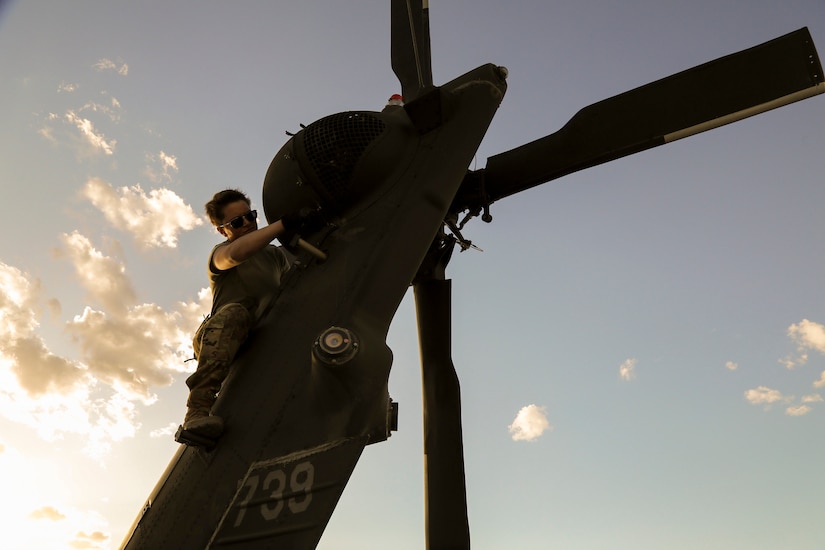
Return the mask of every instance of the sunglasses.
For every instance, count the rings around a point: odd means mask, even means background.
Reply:
[[[224,227],[229,226],[235,229],[241,228],[244,224],[244,219],[250,222],[254,222],[257,218],[257,210],[250,210],[244,214],[237,216],[233,218],[227,222],[218,226],[220,228]]]

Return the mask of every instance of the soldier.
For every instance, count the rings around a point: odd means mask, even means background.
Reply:
[[[263,228],[257,227],[257,212],[251,209],[251,202],[246,194],[236,189],[229,189],[217,192],[205,206],[206,213],[218,232],[227,239],[213,248],[209,257],[208,270],[213,300],[211,312],[195,333],[193,345],[198,364],[196,372],[187,378],[186,383],[190,389],[183,429],[192,434],[210,439],[218,438],[224,429],[221,417],[211,415],[211,410],[237,350],[273,299],[283,273],[289,269],[289,261],[282,249],[271,243],[274,239],[305,227],[310,220],[317,224],[317,213],[303,211],[299,214],[289,215]]]

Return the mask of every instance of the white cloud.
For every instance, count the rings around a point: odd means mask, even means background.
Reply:
[[[821,395],[817,394],[813,394],[811,395],[803,396],[800,400],[804,403],[823,402],[823,399]]]
[[[802,349],[813,349],[825,355],[825,326],[808,320],[804,318],[800,323],[791,325],[788,330],[788,334]]]
[[[100,459],[109,450],[112,442],[134,436],[139,426],[135,401],[151,404],[156,400],[152,389],[171,384],[174,373],[190,370],[194,366],[184,364],[185,359],[192,356],[191,336],[209,307],[209,289],[201,289],[197,302],[179,303],[171,313],[151,303],[119,308],[111,315],[88,308],[66,325],[69,336],[78,343],[82,354],[82,362],[58,356],[50,351],[37,333],[40,292],[38,281],[16,268],[0,263],[0,416],[31,428],[34,433],[45,440],[55,440],[70,434],[81,436],[85,443],[84,453]],[[90,269],[114,271],[118,280],[114,285],[88,278],[86,284],[100,286],[105,303],[114,300],[116,288],[131,288],[129,281],[120,272],[115,261],[87,250],[87,254],[74,255],[72,260]]]
[[[825,354],[825,326],[807,319],[803,319],[802,321],[796,324],[792,324],[787,331],[788,336],[797,344],[797,355],[791,354],[779,360],[779,362],[789,369],[806,364],[809,357],[807,351],[812,350]]]
[[[813,383],[813,386],[818,388],[825,387],[825,372],[824,370],[821,374],[819,379]]]
[[[732,361],[728,361],[725,363],[725,367],[729,370],[734,371],[738,369],[739,365],[736,363]]]
[[[802,416],[806,414],[812,410],[810,406],[804,405],[798,406],[791,406],[787,407],[785,413],[790,416]]]
[[[113,155],[116,144],[116,140],[107,141],[103,134],[96,132],[93,123],[89,120],[78,116],[75,112],[70,110],[66,113],[65,118],[68,122],[76,127],[81,133],[93,149],[102,151],[105,155]]]
[[[102,550],[110,548],[112,542],[108,523],[100,513],[81,510],[65,503],[71,496],[62,488],[66,485],[54,464],[44,460],[25,456],[15,449],[6,447],[0,454],[0,484],[6,493],[15,497],[0,500],[0,515],[3,519],[3,549],[16,550],[71,548],[93,550]]]
[[[765,386],[759,386],[758,388],[745,391],[745,397],[747,401],[754,405],[763,404],[769,405],[775,402],[787,399],[777,390],[771,389]]]
[[[93,65],[96,70],[101,71],[113,71],[120,75],[124,76],[128,76],[128,65],[120,60],[118,60],[120,64],[119,64],[112,60],[107,58],[103,58]]]
[[[137,301],[136,293],[130,280],[126,275],[125,265],[113,258],[104,255],[94,247],[88,238],[75,231],[71,235],[63,234],[61,238],[64,245],[63,251],[67,254],[74,267],[80,282],[92,299],[109,311],[123,313]]]
[[[179,426],[179,422],[171,422],[167,426],[151,431],[149,435],[152,438],[164,438],[172,436],[175,434]]]
[[[808,356],[805,352],[801,354],[797,355],[790,354],[787,356],[778,360],[779,363],[783,365],[786,369],[791,370],[797,367],[806,364],[808,360]]]
[[[176,157],[167,154],[163,151],[160,150],[159,157],[164,167],[172,170],[176,172],[178,170]]]
[[[174,176],[179,170],[177,163],[177,157],[168,154],[161,150],[157,155],[147,154],[147,166],[145,172],[148,178],[153,182],[172,181]]]
[[[637,359],[633,358],[629,358],[620,365],[619,370],[619,375],[622,380],[626,381],[630,381],[636,378],[636,374],[635,370],[637,362]]]
[[[120,118],[120,112],[119,114],[120,104],[114,97],[110,101],[111,105],[106,105],[95,102],[89,102],[79,109],[79,112],[90,111],[105,114],[112,122],[119,122]]]
[[[191,337],[197,327],[191,320],[187,322],[180,312],[167,312],[152,303],[133,307],[122,317],[109,316],[105,313],[86,307],[83,312],[67,324],[67,333],[79,344],[84,362],[88,365],[89,372],[97,379],[116,388],[133,399],[140,399],[147,403],[153,402],[155,397],[151,392],[151,388],[168,386],[172,382],[174,372],[185,372],[188,368],[183,361],[192,356]]]
[[[86,238],[75,232],[72,236],[65,236],[70,258],[84,286],[92,298],[104,306],[105,312],[87,306],[81,314],[75,316],[66,326],[68,335],[79,344],[83,359],[91,376],[117,389],[133,399],[139,399],[147,403],[154,401],[151,388],[169,386],[174,373],[186,371],[185,360],[192,356],[191,337],[201,320],[204,312],[208,312],[210,296],[208,289],[201,289],[197,302],[178,303],[174,311],[169,312],[154,304],[137,304],[135,292],[122,263],[97,251]]]
[[[29,276],[15,267],[0,263],[0,367],[5,366],[9,375],[13,375],[25,391],[34,395],[75,386],[85,376],[82,367],[78,364],[52,354],[35,332],[39,325],[36,314],[39,300],[39,280],[31,281]]]
[[[129,435],[129,430],[123,426],[134,419],[134,414],[125,414],[122,396],[116,393],[107,398],[91,398],[96,389],[96,381],[87,365],[52,354],[35,330],[39,327],[35,313],[38,308],[39,286],[29,281],[28,275],[13,267],[0,263],[0,416],[31,427],[40,437],[51,440],[63,433],[74,433],[86,436],[88,453],[94,453],[93,447],[103,448],[106,440],[116,440]]]
[[[174,311],[167,311],[155,304],[138,304],[132,284],[122,263],[97,251],[85,237],[76,232],[64,237],[69,256],[82,283],[93,299],[104,307],[103,311],[88,307],[66,324],[67,333],[80,347],[82,358],[90,375],[133,399],[139,399],[147,403],[154,401],[151,388],[169,386],[174,374],[188,370],[183,361],[192,356],[192,335],[210,306],[209,289],[202,289],[196,302],[178,303]]]
[[[203,224],[203,220],[196,215],[190,206],[171,190],[163,188],[150,190],[148,194],[138,184],[131,187],[122,187],[116,190],[108,183],[98,178],[91,178],[84,187],[83,193],[104,215],[111,224],[132,234],[139,244],[146,246],[163,246],[173,248],[177,246],[178,235],[181,231],[190,230]]]
[[[539,437],[547,430],[553,429],[548,420],[546,413],[546,408],[532,404],[521,408],[512,424],[508,428],[514,441],[531,441],[535,440]]]

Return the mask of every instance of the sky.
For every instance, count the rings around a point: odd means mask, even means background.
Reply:
[[[557,180],[492,204],[493,223],[474,220],[463,231],[480,249],[454,254],[446,274],[453,280],[453,356],[462,387],[465,461],[472,546],[477,549],[686,549],[821,548],[825,539],[825,275],[822,153],[825,142],[825,97],[820,96]],[[210,307],[205,266],[208,251],[220,238],[205,218],[202,205],[220,188],[241,187],[259,210],[263,174],[287,135],[327,114],[348,110],[380,110],[399,86],[389,64],[389,2],[376,0],[283,2],[21,0],[0,2],[0,175],[4,239],[0,239],[0,487],[0,527],[3,549],[117,549],[176,449],[173,434],[184,414],[192,332]],[[483,168],[488,157],[553,132],[588,104],[806,26],[825,52],[825,7],[821,0],[555,1],[432,0],[430,10],[434,83],[441,84],[486,62],[509,69],[508,91],[471,168]],[[424,531],[420,372],[414,308],[410,292],[398,310],[387,340],[395,357],[389,391],[400,404],[399,429],[388,441],[366,448],[320,543],[319,549],[424,548]]]

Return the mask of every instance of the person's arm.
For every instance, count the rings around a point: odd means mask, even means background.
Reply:
[[[213,264],[218,270],[223,271],[230,269],[242,263],[255,253],[261,250],[281,234],[285,232],[285,228],[282,221],[279,220],[275,222],[248,234],[243,235],[232,241],[227,246],[222,246],[216,250],[213,259]]]

